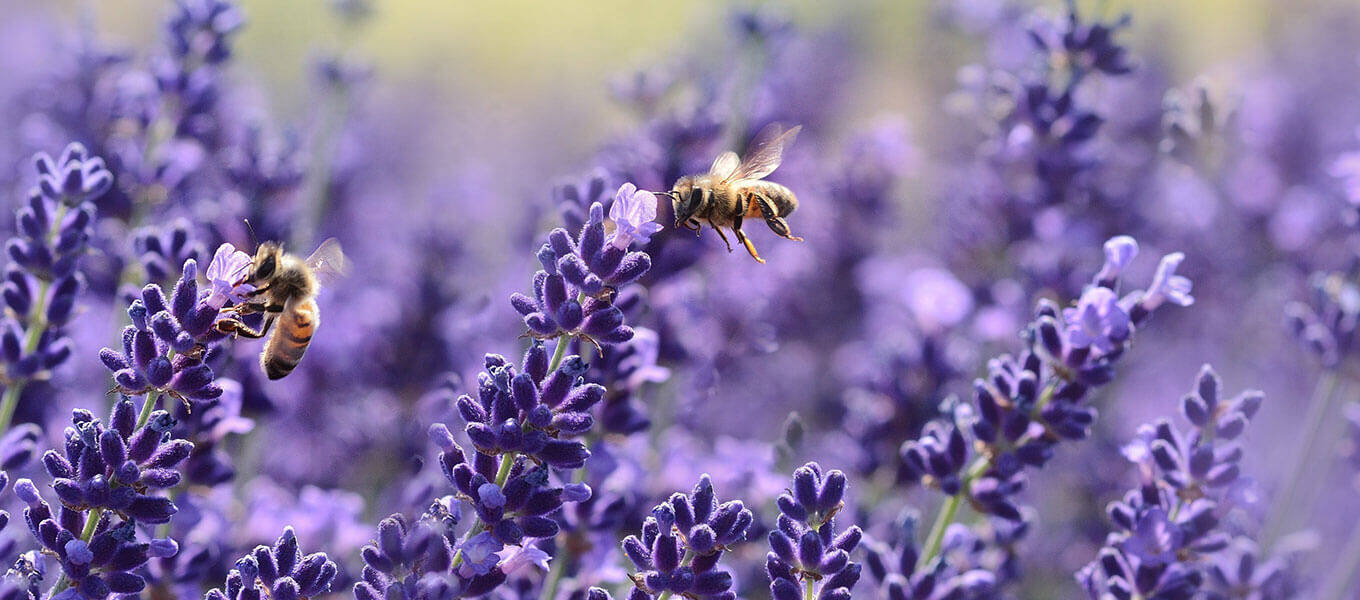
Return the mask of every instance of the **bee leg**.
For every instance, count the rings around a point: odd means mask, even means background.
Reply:
[[[728,252],[730,253],[734,251],[728,239],[720,227],[713,225],[713,228],[725,244]]]
[[[749,238],[739,229],[735,229],[734,232],[738,238],[743,244],[748,251],[749,254],[758,262],[764,264],[766,261],[760,257]]]
[[[735,234],[745,247],[750,255],[759,263],[764,264],[765,260],[761,258],[751,242],[741,228],[743,218],[739,216],[734,219],[733,230]]]
[[[804,241],[803,238],[792,235],[786,220],[778,215],[773,205],[768,199],[763,196],[756,196],[756,201],[762,215],[770,229],[778,235],[787,239],[800,242]]]
[[[271,314],[266,320],[262,328],[258,331],[254,330],[239,320],[231,319],[226,319],[218,322],[215,327],[220,332],[250,339],[257,339],[265,337],[271,329],[276,317]]]

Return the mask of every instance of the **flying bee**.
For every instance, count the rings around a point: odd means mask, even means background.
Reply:
[[[315,298],[323,284],[329,284],[345,274],[347,268],[345,258],[337,240],[330,238],[325,241],[305,260],[284,251],[279,243],[267,242],[260,244],[252,261],[252,267],[244,282],[254,285],[255,289],[247,295],[250,301],[224,309],[240,315],[264,312],[266,316],[263,326],[258,332],[234,317],[217,322],[218,331],[256,340],[269,334],[260,358],[261,367],[270,380],[279,379],[291,373],[302,358],[320,322],[319,311]],[[279,324],[272,334],[268,332],[276,320]]]
[[[744,219],[760,217],[779,236],[795,241],[804,241],[801,237],[792,235],[785,218],[797,208],[798,202],[793,192],[781,184],[762,180],[780,165],[785,147],[791,145],[802,126],[786,130],[776,122],[763,128],[753,140],[744,158],[739,160],[735,152],[724,152],[715,159],[708,173],[681,177],[665,195],[671,198],[676,218],[675,225],[700,233],[705,222],[715,229],[731,253],[732,247],[722,229],[729,226],[756,262],[765,263],[742,228]]]

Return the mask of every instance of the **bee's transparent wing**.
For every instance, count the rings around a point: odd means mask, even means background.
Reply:
[[[762,179],[774,171],[781,163],[784,149],[792,143],[801,129],[801,124],[785,131],[781,123],[771,123],[763,128],[753,140],[743,160],[731,179]]]
[[[304,262],[312,271],[322,286],[330,285],[348,273],[348,265],[340,244],[335,238],[330,238],[324,241]]]
[[[727,151],[719,155],[714,161],[711,167],[709,174],[721,180],[728,180],[732,178],[739,166],[740,160],[737,154],[731,151]]]

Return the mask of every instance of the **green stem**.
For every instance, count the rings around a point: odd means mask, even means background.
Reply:
[[[1360,527],[1354,527],[1349,539],[1343,551],[1340,555],[1340,563],[1333,568],[1328,578],[1321,594],[1317,597],[1323,600],[1341,600],[1346,597],[1346,593],[1354,580],[1357,571],[1360,567]]]
[[[560,365],[565,356],[571,337],[565,335],[557,338],[557,343],[548,368],[549,373],[554,372]]]
[[[940,552],[944,535],[949,525],[953,523],[964,498],[968,492],[971,481],[985,472],[990,464],[990,459],[980,455],[970,466],[963,476],[960,493],[947,497],[942,506],[926,539],[922,554],[918,557],[917,566],[918,570],[923,568],[931,562]]]
[[[46,314],[51,281],[40,279],[38,291],[26,320],[26,334],[24,344],[24,354],[29,355],[36,351],[47,328]],[[10,382],[0,400],[0,435],[8,432],[21,395],[28,382],[27,378],[19,378]],[[59,200],[45,239],[46,244],[50,246],[55,239],[69,207]]]
[[[3,395],[0,399],[0,435],[8,431],[19,400],[26,383],[26,381],[21,379],[12,382],[5,390]]]
[[[1273,502],[1262,536],[1263,546],[1270,547],[1289,524],[1289,520],[1300,512],[1294,509],[1302,479],[1315,452],[1322,428],[1328,416],[1334,413],[1333,405],[1338,385],[1338,377],[1335,371],[1329,370],[1324,372],[1318,381],[1309,403],[1304,428],[1299,434],[1302,440],[1286,474],[1286,484],[1280,488],[1280,496]]]
[[[148,392],[144,397],[144,401],[137,421],[134,430],[142,428],[149,420],[150,416],[158,402],[159,398],[152,399],[152,392]]]
[[[805,583],[806,583],[804,598],[806,600],[814,600],[815,596],[815,583],[812,579],[808,579]]]
[[[940,551],[945,531],[955,518],[962,502],[963,492],[947,497],[939,512],[927,537],[924,549],[917,562],[917,570],[921,569],[937,556]]]
[[[565,560],[566,550],[564,546],[559,549],[558,555],[553,557],[550,571],[546,577],[541,596],[544,600],[553,600],[556,596],[558,586],[565,572]]]
[[[514,463],[517,453],[512,452],[508,452],[503,455],[497,474],[495,482],[497,486],[503,487],[508,479],[509,473]]]

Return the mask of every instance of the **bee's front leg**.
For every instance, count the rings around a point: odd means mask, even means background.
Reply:
[[[717,233],[725,244],[728,252],[730,253],[733,252],[733,248],[730,243],[729,239],[725,235],[725,234],[721,228],[713,224],[713,228]]]
[[[241,321],[234,319],[226,319],[216,322],[215,327],[219,332],[237,337],[243,337],[249,339],[257,339],[265,337],[270,330],[276,318],[273,313],[267,318],[262,328],[258,331],[253,329]],[[278,311],[269,310],[275,307],[268,307],[265,309],[272,313]]]

